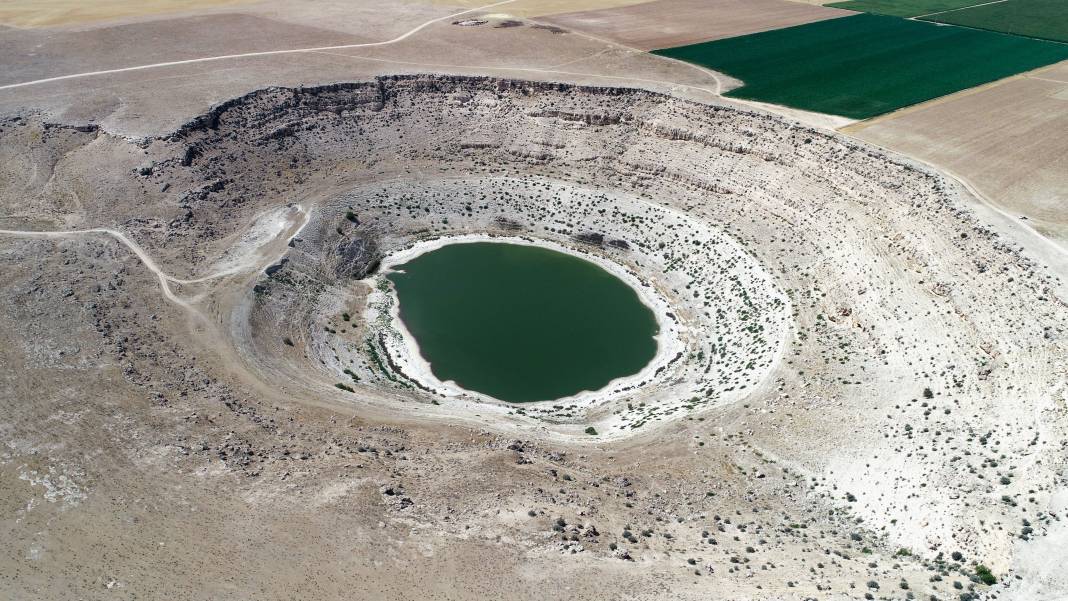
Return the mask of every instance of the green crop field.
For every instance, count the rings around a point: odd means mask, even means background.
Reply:
[[[726,95],[859,119],[867,118],[1059,61],[1068,59],[1068,45],[966,28],[946,26],[879,15],[862,14],[733,38],[653,51],[660,54],[726,73],[743,81],[745,86],[731,91]]]
[[[975,5],[987,0],[848,0],[841,2],[837,2],[826,5],[831,7],[862,12],[904,17],[913,17]]]
[[[906,17],[920,17],[924,20],[1056,41],[1068,42],[1068,2],[1064,0],[1004,0],[994,3],[987,0],[848,0],[832,3],[827,6],[861,12]]]
[[[1068,42],[1068,0],[1007,0],[996,4],[990,4],[929,16],[927,20],[1056,41]]]

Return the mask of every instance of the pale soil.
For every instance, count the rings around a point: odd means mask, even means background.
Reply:
[[[33,30],[10,32],[0,38],[0,50],[11,63],[0,75],[0,85],[71,73],[119,68],[148,63],[183,60],[228,53],[237,47],[246,52],[325,45],[335,45],[371,41],[365,36],[357,36],[327,29],[309,27],[243,14],[222,14],[218,15],[185,17],[170,20],[118,25],[71,32],[57,32],[49,30]],[[191,35],[173,35],[177,31],[191,32]],[[131,48],[138,48],[136,55],[131,55]]]
[[[657,0],[625,7],[563,13],[544,18],[545,21],[595,35],[644,50],[659,49],[748,34],[850,15],[851,12],[783,0]]]
[[[261,51],[271,52],[321,46],[320,42],[368,44],[372,47],[275,54],[161,66],[145,70],[105,73],[0,91],[0,110],[15,110],[29,103],[62,119],[103,123],[113,131],[138,135],[163,133],[215,103],[266,85],[298,85],[350,80],[386,73],[482,73],[547,80],[565,80],[598,85],[630,85],[707,101],[741,84],[736,79],[688,64],[654,56],[576,31],[564,33],[545,29],[535,21],[523,21],[519,27],[495,27],[509,18],[486,15],[486,26],[458,28],[447,21],[431,24],[414,37],[385,46],[373,45],[400,36],[417,26],[453,14],[430,5],[404,4],[385,12],[370,3],[344,4],[321,0],[314,11],[293,11],[274,1],[242,7],[242,12],[95,27],[77,32],[11,31],[0,37],[0,45],[16,58],[3,83],[19,83],[107,69],[122,69],[146,64]],[[759,103],[729,101],[741,105],[756,106],[824,129],[849,123],[837,118]],[[512,8],[518,1],[497,8]]]
[[[255,2],[257,0],[139,0],[135,2],[127,0],[7,0],[0,7],[0,25],[23,28],[31,28],[82,25],[134,17],[158,16],[167,14],[222,7],[228,7]]]
[[[383,47],[238,59],[97,76],[0,91],[0,113],[23,115],[0,125],[0,230],[111,229],[128,237],[135,250],[105,232],[42,238],[0,233],[0,536],[0,597],[23,599],[826,599],[959,597],[953,583],[1021,601],[1065,597],[1057,551],[1065,540],[1066,315],[1063,255],[953,183],[901,158],[829,133],[821,115],[793,114],[820,130],[760,113],[724,109],[715,95],[738,82],[585,36],[524,25],[499,29],[508,7],[492,8],[483,26],[430,25],[417,36]],[[434,233],[516,233],[492,218],[520,214],[523,234],[568,243],[575,227],[657,237],[665,254],[588,249],[623,265],[637,257],[676,303],[698,285],[649,267],[691,251],[659,223],[644,228],[603,217],[587,202],[564,203],[552,189],[590,189],[679,211],[739,242],[791,297],[790,334],[768,377],[736,397],[665,412],[682,398],[641,391],[629,406],[609,403],[569,417],[548,405],[518,413],[487,402],[439,400],[391,381],[366,350],[373,329],[358,318],[369,299],[368,284],[339,274],[338,244],[366,239],[388,249]],[[457,10],[455,6],[324,1],[298,12],[282,1],[248,4],[216,22],[143,16],[145,31],[113,23],[81,27],[67,41],[10,29],[0,35],[27,80],[62,75],[71,55],[144,65],[199,47],[230,54],[264,46],[267,37],[232,25],[253,22],[288,43],[322,39],[387,40]],[[452,79],[385,80],[355,89],[264,92],[172,135],[210,107],[267,86],[309,86],[399,72],[465,73],[646,88],[675,95]],[[600,409],[622,422],[652,412],[652,418],[611,441],[577,434]],[[1004,582],[989,590],[968,580],[973,561],[986,562]],[[429,208],[453,224],[411,216]],[[25,50],[37,43],[57,51],[38,57]],[[343,218],[348,206],[359,209],[362,226]]]
[[[595,10],[608,9],[644,3],[648,0],[518,0],[500,12],[508,15],[521,18],[528,18],[545,16],[582,10]],[[479,0],[424,0],[432,4],[442,6],[456,6],[473,7],[481,5]]]
[[[684,84],[678,91],[708,97],[722,87],[713,75],[673,61],[648,56],[575,34],[560,34],[525,23],[520,28],[458,27],[444,21],[427,27],[420,35],[385,47],[251,57],[99,75],[0,91],[0,110],[12,111],[31,104],[59,118],[107,124],[112,131],[136,134],[158,134],[174,128],[214,104],[267,85],[298,85],[344,81],[393,72],[444,72],[512,74],[530,78],[563,79],[615,84],[627,82],[669,90]],[[452,14],[457,9],[407,4],[387,12],[362,3],[328,10],[329,19],[313,19],[303,11],[284,13],[278,6],[255,13],[175,19],[153,23],[100,27],[70,35],[47,32],[5,32],[0,42],[16,60],[5,70],[6,82],[25,82],[104,68],[119,68],[197,57],[195,48],[207,49],[201,56],[323,45],[301,35],[326,31],[309,27],[331,27],[324,40],[340,42],[374,42],[392,39],[429,20]],[[141,27],[154,32],[151,36],[137,34]],[[252,29],[238,27],[251,22],[258,26]],[[342,32],[355,32],[361,35],[346,37]],[[276,36],[282,43],[267,45]]]
[[[388,73],[430,73],[491,74],[554,81],[566,80],[595,85],[625,85],[666,92],[706,102],[741,83],[727,76],[576,33],[556,33],[527,22],[522,27],[498,28],[493,26],[459,27],[443,22],[428,27],[422,35],[389,46],[282,54],[159,67],[151,70],[110,73],[4,90],[0,95],[0,110],[11,111],[30,104],[62,120],[101,123],[117,133],[152,136],[176,127],[211,105],[266,85],[304,85],[348,80]],[[754,106],[827,130],[850,122],[840,118],[758,103],[726,100],[733,105]],[[380,11],[337,20],[337,24],[360,22],[384,31],[380,40],[420,24],[412,14],[403,24]],[[29,54],[14,67],[24,81],[71,74]],[[187,27],[193,20],[175,20],[159,34],[166,39],[183,39],[192,47],[199,43],[199,29]],[[225,40],[225,53],[246,51],[242,33],[225,30],[204,42],[208,46]],[[153,55],[150,39],[131,36],[119,51],[125,56]],[[70,55],[79,56],[100,45],[101,36],[110,36],[109,27],[92,31]],[[7,36],[12,51],[39,42],[29,37],[20,41]]]
[[[264,91],[162,139],[122,139],[103,132],[41,126],[33,117],[4,124],[0,148],[21,149],[0,163],[0,225],[6,229],[120,228],[167,274],[188,307],[164,300],[158,281],[127,248],[106,237],[75,236],[46,240],[4,235],[0,255],[5,272],[2,359],[6,368],[0,463],[0,501],[7,509],[1,591],[17,598],[382,598],[745,598],[862,598],[872,580],[891,596],[903,578],[917,596],[949,598],[977,560],[1007,579],[998,596],[1019,589],[1055,594],[1060,585],[1041,553],[1017,554],[1025,518],[1035,544],[1060,531],[1065,407],[1064,291],[1056,275],[971,212],[966,192],[932,174],[845,139],[770,117],[625,90],[580,89],[533,83],[421,78],[334,89]],[[663,260],[691,255],[693,240],[663,220],[633,223],[635,212],[606,220],[582,195],[564,203],[557,187],[602,189],[681,211],[741,243],[791,297],[793,333],[768,380],[743,395],[660,414],[667,400],[645,390],[614,410],[653,414],[617,442],[554,435],[559,425],[586,421],[545,406],[506,416],[397,384],[368,352],[367,328],[340,318],[366,301],[365,287],[339,266],[340,245],[359,242],[386,250],[413,237],[477,230],[553,238],[620,221],[665,242]],[[308,223],[274,213],[297,201],[312,215]],[[959,549],[964,566],[932,563]],[[268,276],[260,268],[283,252],[285,261]],[[668,278],[640,258],[649,280]],[[627,549],[634,561],[617,557],[608,544]],[[749,351],[727,345],[728,359]]]
[[[46,28],[79,29],[117,23],[144,22],[189,14],[206,13],[224,14],[235,11],[260,15],[282,15],[287,21],[306,22],[314,26],[329,26],[356,34],[363,28],[360,20],[351,20],[353,12],[381,13],[381,3],[368,1],[324,0],[305,0],[297,11],[291,2],[280,0],[114,0],[11,0],[0,6],[0,25],[26,29]],[[525,18],[582,10],[596,10],[638,4],[645,0],[518,0],[507,11],[507,15]],[[388,12],[420,11],[420,5],[448,11],[457,8],[473,8],[487,3],[479,0],[417,0],[409,2],[391,4]]]
[[[848,128],[849,134],[945,168],[965,179],[996,205],[1020,218],[1026,218],[1027,224],[1064,246],[1068,245],[1068,138],[1054,133],[1068,131],[1068,62],[1053,66],[914,107]]]

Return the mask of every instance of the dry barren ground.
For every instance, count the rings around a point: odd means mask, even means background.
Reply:
[[[964,178],[999,206],[1064,245],[1068,242],[1068,138],[1058,133],[1068,131],[1068,63],[1061,63],[1050,67],[927,103],[848,128],[850,134],[884,147],[917,157],[946,169]]]
[[[385,11],[375,3],[319,0],[306,10],[294,11],[288,3],[269,0],[248,5],[166,18],[85,24],[74,31],[52,29],[4,31],[0,43],[14,59],[0,90],[0,110],[10,111],[32,105],[64,119],[105,124],[111,131],[138,134],[159,133],[175,127],[211,105],[267,85],[314,85],[392,73],[440,73],[485,74],[604,85],[631,85],[707,101],[741,83],[723,74],[659,57],[576,30],[566,30],[539,20],[519,19],[502,10],[523,14],[541,5],[535,0],[512,0],[449,19],[464,8],[424,4],[398,4]],[[735,104],[753,106],[823,128],[841,127],[851,120],[754,102],[728,101]],[[418,35],[382,45],[417,29]]]
[[[607,9],[643,3],[643,0],[524,0],[511,5],[506,9],[502,9],[502,13],[519,17],[531,18],[576,11],[577,10],[594,10]],[[445,0],[429,0],[429,2],[442,6],[460,6],[473,7],[481,5],[479,0],[463,0],[459,1]]]
[[[672,47],[770,30],[854,14],[846,11],[782,0],[656,0],[628,6],[557,14],[544,18],[547,22],[589,33],[644,50]]]
[[[964,189],[905,160],[764,114],[700,105],[635,90],[450,77],[389,77],[362,84],[262,91],[229,102],[163,137],[121,137],[93,127],[50,125],[30,114],[4,122],[2,181],[5,345],[0,501],[6,506],[2,591],[17,598],[440,598],[708,598],[864,598],[997,593],[1055,595],[1064,588],[1047,550],[1063,543],[1066,293],[1057,272],[970,210]],[[715,227],[751,253],[790,299],[790,334],[768,376],[747,383],[749,343],[723,345],[698,335],[679,364],[703,373],[739,362],[715,379],[724,389],[690,399],[665,398],[657,386],[583,409],[534,404],[520,413],[487,401],[438,398],[409,384],[369,325],[341,315],[360,315],[374,281],[361,281],[377,257],[436,234],[501,233],[553,240],[634,268],[671,299],[681,324],[694,324],[701,311],[683,303],[706,277],[695,266],[728,271],[739,262],[656,213],[664,208]],[[745,308],[716,317],[748,320],[758,340],[765,293],[740,278],[729,300],[708,292],[709,311],[744,299]],[[149,264],[106,232],[38,238],[18,230],[119,229],[153,261]],[[582,241],[597,232],[626,236],[632,252]],[[976,564],[987,564],[1001,580],[992,590],[977,581]],[[606,416],[605,439],[581,434],[582,425]],[[167,274],[168,301],[149,265]]]
[[[229,53],[234,47],[250,52],[289,48],[338,45],[370,41],[366,36],[358,36],[339,31],[298,25],[246,14],[232,13],[99,27],[77,31],[35,30],[10,31],[0,38],[1,52],[10,62],[0,78],[0,85],[10,84],[53,76],[126,67],[130,65],[183,60]],[[172,35],[177,31],[189,32],[193,35]]]
[[[273,44],[345,47],[164,65],[0,89],[0,490],[0,598],[27,599],[869,599],[1062,599],[1068,588],[1059,552],[1067,544],[1068,312],[1064,259],[1015,220],[985,209],[965,188],[920,164],[826,130],[714,99],[728,79],[520,15],[557,11],[555,0],[519,0],[453,19],[457,6],[324,1],[297,12],[283,1],[242,4],[165,16],[132,13],[116,20],[0,33],[14,83],[209,55],[270,51]],[[415,385],[389,354],[389,328],[361,317],[380,291],[375,262],[420,241],[448,235],[525,235],[610,261],[652,285],[672,306],[686,346],[663,381],[581,406],[532,405],[521,410],[485,399],[440,397]],[[980,582],[978,563],[998,576],[993,587]]]
[[[88,73],[93,75],[1,90],[0,108],[7,113],[31,105],[62,119],[106,124],[112,131],[154,135],[175,128],[212,105],[267,85],[299,85],[349,81],[379,74],[402,72],[483,73],[606,84],[630,83],[707,99],[732,82],[729,78],[528,21],[518,21],[518,26],[498,27],[512,17],[492,17],[483,26],[461,27],[446,18],[463,8],[404,3],[384,12],[376,3],[317,2],[313,10],[292,11],[284,3],[264,2],[214,13],[135,23],[101,23],[72,32],[53,30],[7,30],[0,37],[0,45],[11,58],[1,86]],[[304,53],[301,49],[373,43],[394,39],[435,19],[443,19],[423,29],[419,35],[381,47],[343,47]],[[122,70],[157,63],[166,64],[142,70]],[[509,9],[531,0],[516,0]],[[197,62],[172,64],[185,59]]]
[[[147,0],[136,2],[124,0],[97,0],[93,2],[85,2],[78,0],[13,0],[0,7],[0,25],[22,28],[51,27],[61,26],[76,27],[91,23],[143,17],[150,17],[190,11],[196,11],[251,2],[256,0]]]

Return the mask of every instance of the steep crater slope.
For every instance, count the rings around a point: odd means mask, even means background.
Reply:
[[[425,409],[460,414],[496,414],[519,426],[540,424],[575,436],[591,425],[605,436],[624,436],[658,420],[688,415],[702,407],[739,400],[765,381],[780,353],[788,329],[789,303],[767,272],[737,242],[701,221],[636,196],[600,191],[538,175],[402,179],[354,188],[320,206],[284,261],[274,266],[246,300],[237,332],[252,335],[240,341],[265,377],[289,372],[292,378],[318,373],[328,384],[355,389],[362,399],[396,407],[395,395],[422,402]],[[384,275],[367,273],[379,257],[423,241],[486,239],[490,237],[552,246],[589,258],[621,273],[657,311],[661,324],[657,357],[637,375],[616,381],[603,390],[551,401],[513,406],[435,380],[398,322],[395,298]],[[298,339],[306,360],[295,362],[285,347]]]
[[[770,116],[692,103],[640,91],[473,78],[400,77],[309,89],[268,89],[226,103],[164,139],[122,140],[98,131],[45,126],[32,115],[3,125],[4,149],[23,143],[34,149],[0,194],[9,228],[46,215],[68,227],[108,226],[121,229],[151,252],[168,272],[188,280],[175,288],[207,322],[249,381],[318,403],[354,405],[371,414],[405,420],[474,424],[517,435],[573,443],[657,432],[655,426],[731,415],[732,432],[722,443],[756,448],[762,461],[794,469],[804,493],[790,504],[831,508],[840,518],[922,558],[935,571],[972,569],[948,557],[959,548],[1003,573],[1013,567],[1013,548],[1056,528],[1060,518],[1048,505],[1064,484],[1066,304],[1057,276],[975,218],[955,184],[896,157]],[[518,409],[486,399],[436,390],[410,372],[387,319],[389,298],[376,267],[391,254],[425,240],[465,234],[542,240],[619,266],[666,303],[677,343],[656,374],[608,395]],[[280,211],[301,213],[300,228],[266,227]],[[256,254],[258,231],[280,232],[272,251]],[[932,579],[931,590],[945,596],[949,585]],[[764,479],[765,471],[754,468],[738,477]],[[582,432],[592,423],[600,433],[596,439]]]

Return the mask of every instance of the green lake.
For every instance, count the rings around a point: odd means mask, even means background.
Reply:
[[[614,379],[637,373],[653,359],[657,351],[658,326],[652,311],[644,304],[631,286],[592,262],[571,255],[539,247],[494,242],[452,243],[396,266],[388,276],[397,291],[401,319],[417,342],[422,356],[440,381],[452,380],[461,387],[510,402],[549,400],[603,388]]]

